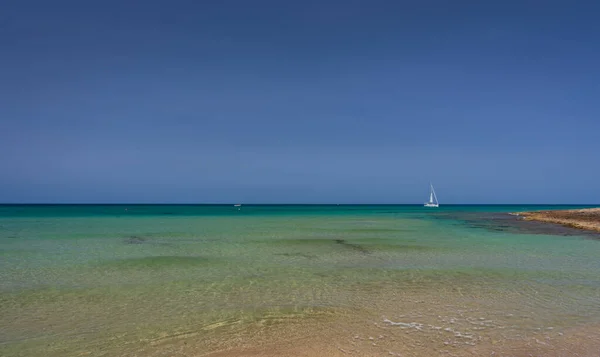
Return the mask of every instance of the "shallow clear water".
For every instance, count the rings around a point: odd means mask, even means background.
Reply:
[[[564,207],[536,206],[448,206],[432,209],[414,206],[235,206],[75,205],[71,206],[0,206],[0,354],[9,356],[76,355],[195,355],[231,348],[248,348],[262,343],[306,337],[318,344],[336,343],[336,349],[365,355],[392,352],[395,348],[416,355],[448,348],[474,349],[504,341],[525,340],[541,332],[546,342],[578,328],[600,324],[600,241],[596,235],[550,225],[520,221],[506,212]],[[368,339],[368,333],[386,334],[378,344]],[[419,331],[414,339],[407,331]]]

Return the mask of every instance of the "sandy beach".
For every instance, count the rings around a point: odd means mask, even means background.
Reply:
[[[525,212],[521,212],[515,213],[519,216],[522,217],[526,220],[530,220],[544,222],[559,224],[570,227],[593,231],[600,232],[600,208],[588,208],[586,209],[556,210]]]

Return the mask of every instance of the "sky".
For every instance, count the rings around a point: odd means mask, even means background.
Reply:
[[[441,203],[600,203],[600,26],[598,1],[401,1],[315,0],[124,1],[4,0],[0,5],[0,203],[420,203],[428,199],[429,181],[433,182]]]

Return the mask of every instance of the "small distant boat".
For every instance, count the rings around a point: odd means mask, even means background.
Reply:
[[[430,182],[430,195],[429,202],[424,203],[424,207],[439,207],[439,203],[432,184]]]
[[[241,207],[241,204],[234,204],[234,207]]]

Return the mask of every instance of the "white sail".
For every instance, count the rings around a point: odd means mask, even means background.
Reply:
[[[429,202],[427,202],[423,205],[426,207],[439,207],[439,203],[432,184],[430,182],[430,195]]]

